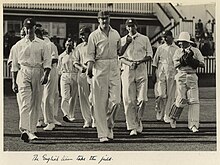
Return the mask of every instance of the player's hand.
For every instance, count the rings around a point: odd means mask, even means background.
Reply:
[[[126,44],[130,44],[132,41],[132,37],[128,35],[127,34],[126,40]]]
[[[16,82],[15,82],[13,83],[12,84],[12,89],[14,93],[18,93],[18,86]]]
[[[81,72],[84,73],[86,72],[86,69],[87,68],[83,67]]]

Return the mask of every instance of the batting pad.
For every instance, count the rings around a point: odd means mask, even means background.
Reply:
[[[177,107],[174,103],[171,108],[171,110],[169,114],[169,116],[171,119],[178,120],[183,110],[183,107]]]

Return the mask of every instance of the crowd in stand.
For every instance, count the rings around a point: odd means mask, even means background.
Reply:
[[[214,56],[215,48],[214,34],[215,24],[215,19],[211,20],[207,20],[209,21],[204,25],[201,20],[200,18],[198,21],[198,22],[195,27],[195,37],[194,39],[191,35],[191,41],[193,41],[192,46],[195,47],[199,48],[200,52],[201,50],[202,55],[207,57],[210,56]],[[160,36],[159,36],[156,43],[152,46],[154,54],[159,46],[163,44],[164,42],[163,38]],[[176,45],[178,46],[177,42]]]
[[[200,50],[204,57],[205,56],[213,56],[214,54],[215,49],[214,36],[215,23],[215,19],[211,20],[207,20],[209,21],[204,25],[201,19],[200,18],[196,24],[195,29],[195,41],[197,44],[197,46]]]

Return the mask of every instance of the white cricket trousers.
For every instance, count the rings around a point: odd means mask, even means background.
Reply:
[[[16,79],[18,86],[20,101],[20,120],[19,127],[21,132],[25,130],[29,131],[32,133],[36,132],[36,125],[38,120],[38,116],[40,111],[39,107],[41,106],[43,87],[40,82],[41,79],[43,75],[43,68],[36,68],[24,66],[21,65],[21,69],[18,71],[17,80]]]
[[[121,90],[120,71],[118,61],[119,63],[118,59],[108,59],[104,60],[97,60],[94,65],[93,72],[94,75],[92,79],[91,89],[92,91],[92,104],[94,107],[94,116],[97,130],[98,134],[98,138],[107,137],[114,138],[110,135],[114,125],[114,121],[116,114],[117,110],[120,108],[121,96]]]
[[[78,75],[78,85],[79,97],[81,112],[85,123],[92,123],[92,121],[94,114],[92,106],[89,101],[90,89],[88,82],[87,83],[87,78],[86,73],[83,73],[79,72]]]
[[[159,110],[167,116],[169,116],[170,110],[173,103],[175,99],[176,84],[175,79],[175,71],[172,70],[168,72],[167,70],[167,72],[164,70],[157,70],[156,75],[157,73],[157,81],[155,85],[155,92],[156,102],[159,108]]]
[[[126,65],[123,65],[123,71],[121,76],[122,82],[123,101],[124,105],[125,113],[127,128],[129,130],[137,129],[141,133],[143,128],[141,122],[141,121],[143,117],[144,110],[146,109],[146,105],[148,100],[147,94],[148,86],[148,82],[147,67],[145,63],[141,63],[135,70]]]
[[[175,103],[177,106],[181,99],[187,99],[188,101],[189,106],[188,117],[188,128],[190,128],[190,129],[194,126],[196,126],[196,128],[199,128],[199,115],[200,111],[199,98],[198,81],[198,78],[196,74],[194,73],[189,74],[187,73],[178,71],[178,72],[175,77],[176,81],[176,93],[177,95]]]
[[[61,87],[61,95],[62,99],[61,102],[61,109],[65,117],[66,115],[71,118],[75,118],[76,102],[77,104],[78,94],[78,93],[77,75],[79,75],[76,73],[62,73],[60,81]]]
[[[53,65],[50,72],[49,78],[47,84],[44,85],[43,96],[42,102],[42,106],[44,121],[46,124],[53,123],[54,121],[54,116],[57,116],[58,106],[59,97],[58,88],[58,74],[57,67],[54,65]]]

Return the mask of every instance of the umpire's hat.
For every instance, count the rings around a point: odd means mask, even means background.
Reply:
[[[190,40],[190,34],[187,32],[181,32],[178,39],[177,38],[177,42],[186,41],[184,42],[195,43]]]

